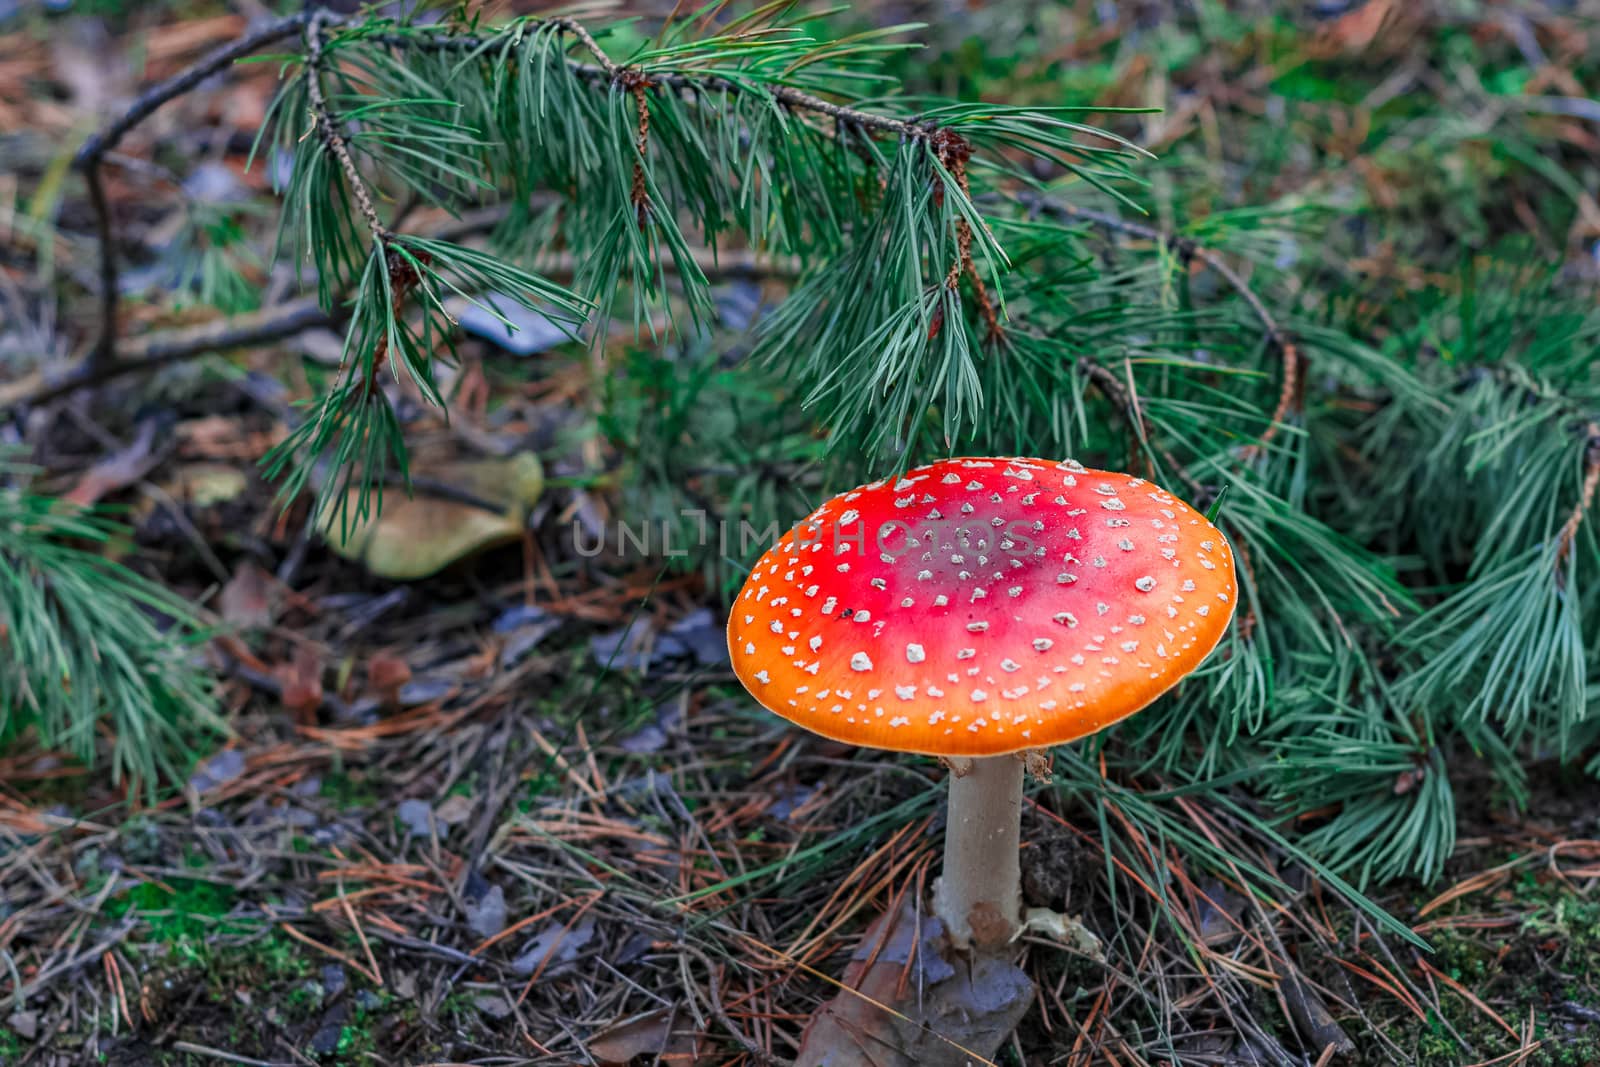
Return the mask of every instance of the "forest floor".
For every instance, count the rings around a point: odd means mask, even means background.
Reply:
[[[28,963],[21,1003],[0,1028],[0,1062],[20,1064],[383,1063],[757,1063],[745,1046],[788,1059],[803,1019],[826,998],[870,921],[936,874],[942,772],[932,763],[869,756],[787,729],[745,703],[720,667],[695,664],[692,642],[658,651],[647,672],[605,670],[592,640],[572,638],[637,595],[623,586],[602,597],[548,599],[550,614],[526,612],[510,594],[437,585],[457,605],[446,628],[431,597],[420,611],[334,566],[301,587],[263,639],[325,650],[336,639],[348,696],[365,699],[374,665],[403,647],[414,672],[376,717],[294,719],[261,677],[228,686],[240,740],[204,760],[182,795],[153,806],[127,803],[95,777],[43,753],[10,757],[0,775],[0,883],[8,892],[0,939]],[[1041,939],[1022,951],[1042,994],[999,1063],[1162,1063],[1158,1005],[1189,1026],[1170,1046],[1181,1063],[1336,1062],[1594,1064],[1600,1049],[1600,783],[1541,774],[1528,812],[1518,815],[1486,785],[1461,824],[1461,847],[1436,885],[1389,884],[1372,899],[1431,946],[1423,953],[1341,901],[1338,891],[1272,853],[1229,842],[1240,859],[1282,876],[1286,893],[1256,902],[1170,853],[1171,882],[1158,889],[1108,877],[1101,829],[1066,789],[1038,786],[1024,821],[1027,903],[1068,909],[1108,946],[1107,964]],[[698,607],[667,594],[633,624],[667,644],[706,625]],[[1176,803],[1176,812],[1230,842],[1229,819]],[[1159,781],[1127,784],[1159,795]]]
[[[257,465],[339,353],[327,329],[203,365],[179,364],[120,393],[84,391],[42,417],[5,421],[56,492],[122,506],[145,569],[204,609],[226,633],[197,653],[216,674],[231,737],[208,736],[187,780],[147,796],[21,737],[0,753],[0,1064],[706,1064],[789,1060],[806,1017],[828,998],[872,918],[922,894],[937,871],[943,773],[932,761],[856,751],[792,730],[747,700],[728,669],[716,593],[658,560],[629,567],[592,565],[574,550],[568,523],[604,520],[611,475],[592,476],[604,443],[582,421],[599,401],[583,357],[520,358],[476,340],[465,346],[466,397],[449,424],[422,414],[412,426],[423,465],[522,441],[542,454],[552,487],[526,538],[412,583],[388,582],[305,535],[303,501],[284,513]],[[1032,938],[1021,949],[1040,995],[999,1064],[1334,1063],[1592,1065],[1600,1062],[1600,782],[1540,765],[1521,809],[1489,782],[1462,784],[1458,849],[1436,883],[1368,886],[1369,901],[1154,775],[1115,781],[1106,819],[1080,804],[1067,776],[1032,786],[1023,829],[1028,902],[1071,911],[1106,945],[1106,962]],[[1495,15],[1416,21],[1398,5],[1371,26],[1333,4],[1314,26],[1284,20],[1270,33],[1305,42],[1307,65],[1220,67],[1180,42],[1144,63],[1094,58],[1091,45],[990,68],[957,38],[936,76],[980,79],[985,94],[1046,82],[1061,63],[1099,104],[1137,103],[1169,76],[1190,89],[1158,140],[1178,161],[1213,150],[1217,111],[1244,112],[1262,164],[1230,196],[1359,181],[1412,229],[1370,269],[1404,280],[1507,234],[1552,246],[1522,172],[1458,120],[1482,99],[1443,83],[1418,108],[1429,130],[1355,153],[1340,71],[1382,81],[1382,22],[1410,49],[1489,70],[1519,44]],[[22,332],[60,359],[87,334],[47,300],[43,268],[93,289],[93,227],[64,161],[108,102],[242,32],[245,18],[218,5],[151,5],[133,34],[110,36],[96,14],[0,25],[0,156],[1,338]],[[110,192],[145,251],[152,286],[179,268],[157,254],[182,228],[168,198],[177,179],[198,202],[233,184],[264,197],[265,178],[241,166],[272,86],[273,64],[256,64],[178,104],[149,135],[198,128],[189,178],[131,165],[111,171]],[[1242,893],[1246,879],[1191,863],[1185,840],[1210,841],[1277,888],[1268,895]],[[129,330],[206,320],[208,312],[130,300]],[[1291,136],[1241,95],[1309,100]],[[1102,847],[1120,834],[1166,878],[1152,885]],[[1146,840],[1118,805],[1158,809],[1175,839]],[[1532,44],[1557,56],[1573,25],[1553,17]],[[281,288],[281,280],[246,256],[232,263],[250,286]],[[730,282],[730,303],[758,299],[757,284]],[[1537,137],[1594,136],[1553,125]]]

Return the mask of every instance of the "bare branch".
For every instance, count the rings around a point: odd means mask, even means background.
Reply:
[[[337,325],[339,318],[321,309],[314,298],[307,297],[256,312],[237,315],[191,327],[159,331],[126,340],[117,361],[100,368],[89,359],[42,382],[36,374],[32,380],[0,385],[0,408],[26,408],[46,404],[83,389],[92,388],[126,376],[156,371],[172,364],[218,352],[279,341],[313,329]],[[795,279],[801,272],[801,263],[790,257],[767,257],[746,249],[714,254],[710,248],[691,248],[695,263],[706,278]],[[438,240],[458,240],[492,227],[506,214],[504,205],[468,214],[426,234]],[[580,267],[579,256],[563,253],[550,258],[543,271],[549,277],[572,277]],[[676,262],[668,260],[666,270],[676,270]]]
[[[127,133],[172,99],[184,94],[241,58],[269,44],[296,34],[309,18],[303,13],[269,23],[214,51],[183,71],[143,92],[122,115],[89,137],[75,155],[74,166],[84,175],[95,220],[100,256],[100,331],[90,357],[95,364],[104,365],[116,361],[119,271],[116,257],[115,236],[101,171],[102,162]]]
[[[91,356],[73,370],[22,395],[5,398],[19,407],[43,405],[82,389],[98,386],[125,376],[151,372],[165,366],[210,353],[278,341],[314,328],[330,325],[336,320],[309,298],[290,302],[263,311],[236,316],[194,327],[158,332],[133,340],[123,346],[120,357],[105,363]]]

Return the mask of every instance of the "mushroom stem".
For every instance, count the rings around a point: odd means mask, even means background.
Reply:
[[[1024,763],[1013,755],[973,758],[965,774],[950,774],[943,873],[934,886],[933,906],[955,946],[993,949],[1009,942],[1021,926],[1020,860],[1020,816]]]

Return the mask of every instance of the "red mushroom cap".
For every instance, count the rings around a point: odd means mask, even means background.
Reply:
[[[766,708],[819,735],[867,747],[950,756],[993,755],[1072,741],[1140,710],[1192,671],[1214,649],[1235,610],[1236,580],[1229,543],[1204,516],[1147,480],[1064,462],[1023,458],[956,458],[916,468],[897,480],[875,482],[830,499],[777,542],[755,565],[732,609],[727,634],[736,675]]]

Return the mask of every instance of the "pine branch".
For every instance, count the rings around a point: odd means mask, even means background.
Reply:
[[[103,720],[112,728],[111,780],[136,779],[152,797],[160,775],[175,778],[193,726],[224,733],[228,730],[212,710],[207,683],[185,658],[199,635],[199,621],[182,598],[103,555],[99,548],[128,531],[93,512],[17,489],[0,489],[0,655],[0,736],[31,726],[45,746],[67,749],[89,766],[94,763]],[[0,452],[0,476],[27,478],[33,474]]]
[[[557,26],[576,37],[599,63],[609,79],[616,82],[622,73],[622,69],[612,61],[584,26],[575,20],[566,18],[551,19],[549,24]]]
[[[885,134],[910,141],[932,141],[939,128],[929,122],[904,119],[834,102],[787,85],[767,85],[762,88],[788,110],[828,118],[839,128]],[[570,60],[569,67],[575,76],[599,84],[617,84],[633,69],[613,62],[582,24],[570,19],[525,19],[526,25],[550,25],[572,34],[596,60],[596,66]],[[390,34],[375,35],[372,40],[400,49],[478,52],[492,43],[492,39],[470,35],[428,33],[420,34]],[[648,72],[651,87],[709,94],[725,92],[737,96],[749,92],[747,85],[718,75],[698,75],[680,71]]]
[[[1184,464],[1180,463],[1172,453],[1156,441],[1154,433],[1138,404],[1136,394],[1109,369],[1092,357],[1080,356],[1076,363],[1106,399],[1136,427],[1140,441],[1155,450],[1169,470],[1180,477],[1193,493],[1193,499],[1197,506],[1202,506],[1216,497],[1216,491],[1198,481]]]
[[[1003,334],[994,305],[971,254],[973,231],[968,220],[961,216],[956,223],[958,254],[945,279],[945,288],[955,291],[962,275],[966,274],[974,288],[979,309],[986,323],[988,342],[997,343],[1003,341]],[[939,162],[956,180],[961,193],[970,201],[971,195],[967,166],[973,148],[967,139],[949,130],[939,129],[933,134],[932,143]],[[944,188],[942,181],[935,189],[935,203],[942,203]]]
[[[1212,270],[1244,300],[1261,326],[1266,343],[1279,354],[1282,364],[1280,394],[1267,426],[1255,441],[1241,448],[1239,458],[1247,463],[1258,457],[1275,438],[1295,408],[1303,374],[1301,366],[1304,355],[1245,279],[1218,253],[1189,238],[1106,213],[1081,207],[1053,198],[1026,191],[1013,194],[1031,212],[1085,221],[1099,227],[1149,241],[1173,253],[1182,263],[1197,260]]]
[[[337,21],[336,17],[320,9],[309,21],[306,32],[308,53],[306,86],[314,120],[323,143],[339,163],[376,247],[382,249],[390,235],[380,220],[374,206],[371,192],[355,164],[344,136],[340,132],[326,101],[321,84],[324,67],[324,26]]]
[[[339,37],[341,49],[376,42],[387,48],[460,51],[509,47],[531,28],[544,27],[575,39],[592,62],[564,61],[574,79],[614,87],[633,94],[637,122],[631,198],[640,226],[653,211],[645,160],[651,121],[650,97],[675,91],[705,98],[713,94],[769,101],[787,112],[830,121],[835,135],[859,148],[863,135],[894,135],[904,144],[928,146],[931,157],[950,166],[964,206],[945,215],[955,243],[954,263],[971,284],[991,341],[1000,340],[999,315],[972,248],[979,239],[964,166],[971,145],[953,124],[988,121],[994,116],[950,109],[940,120],[909,120],[822,98],[798,86],[771,80],[799,69],[818,84],[829,84],[812,56],[758,30],[746,38],[732,37],[661,49],[630,66],[613,61],[586,28],[572,19],[542,20],[521,20],[499,37],[462,36],[429,30],[380,34],[352,33]],[[400,126],[384,127],[383,111],[362,107],[362,127],[376,125],[377,137],[357,146],[362,129],[347,132],[329,95],[331,28],[348,23],[321,12],[285,21],[236,42],[201,64],[206,73],[266,41],[280,39],[303,26],[307,53],[303,105],[311,112],[317,139],[344,178],[331,203],[319,191],[327,177],[314,169],[305,176],[303,195],[311,195],[310,212],[297,213],[310,230],[323,234],[306,245],[318,262],[323,305],[331,309],[335,283],[353,284],[362,255],[344,232],[328,232],[346,193],[372,242],[381,249],[395,238],[378,215],[375,194],[357,162],[357,150],[364,151],[380,166],[400,171],[424,157],[404,154]],[[785,49],[786,73],[745,73],[745,57],[772,48]],[[410,289],[405,280],[416,275],[390,260],[391,313]],[[642,280],[646,257],[659,254],[653,241],[630,248],[635,283]],[[162,91],[172,95],[204,78],[199,68],[176,78]],[[371,68],[353,53],[358,85],[371,89]],[[991,236],[982,233],[983,255],[992,265],[1000,256]],[[669,211],[655,216],[667,230],[668,243],[680,243]],[[692,309],[701,297],[702,278],[684,286]],[[108,146],[148,112],[133,113],[108,141]],[[740,73],[714,69],[726,54]],[[113,305],[102,336],[115,338]],[[429,162],[449,169],[446,157],[430,151]],[[427,195],[428,181],[411,180],[413,190]],[[1001,140],[1013,136],[1003,122],[995,126]],[[599,260],[593,269],[598,273],[616,260]],[[682,69],[709,60],[711,70]],[[683,260],[683,248],[673,247],[674,258]],[[397,81],[396,94],[412,95]],[[866,153],[883,164],[881,153]],[[114,297],[114,284],[103,288]]]

